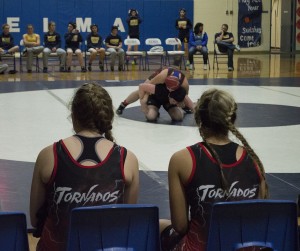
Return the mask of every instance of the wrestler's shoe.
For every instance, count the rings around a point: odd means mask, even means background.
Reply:
[[[116,111],[117,114],[120,115],[122,114],[126,106],[122,103],[124,102],[121,102],[121,103]]]

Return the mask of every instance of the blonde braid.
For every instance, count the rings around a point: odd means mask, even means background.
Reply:
[[[258,169],[260,174],[262,177],[265,184],[265,187],[266,188],[262,188],[264,191],[263,195],[262,193],[262,198],[266,198],[269,196],[268,187],[266,183],[265,182],[266,178],[265,170],[263,165],[261,161],[257,155],[254,151],[250,146],[246,139],[244,137],[234,125],[230,122],[229,121],[228,126],[229,130],[239,139],[254,162],[258,165]]]

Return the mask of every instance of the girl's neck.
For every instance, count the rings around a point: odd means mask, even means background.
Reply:
[[[227,144],[231,142],[229,138],[227,137],[229,136],[219,137],[212,136],[207,138],[206,137],[206,142],[211,143],[209,144],[219,145],[223,145]]]
[[[98,132],[89,130],[81,130],[77,132],[76,133],[76,134],[87,137],[97,137],[104,136]]]

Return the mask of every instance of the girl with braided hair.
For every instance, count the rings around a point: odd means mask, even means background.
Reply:
[[[36,228],[35,236],[40,238],[36,251],[61,251],[66,250],[67,237],[69,220],[71,210],[76,207],[128,203],[133,204],[137,202],[137,198],[139,182],[138,162],[134,154],[125,148],[116,144],[111,133],[114,114],[111,98],[105,89],[96,83],[89,83],[81,86],[75,93],[70,106],[73,126],[75,134],[43,149],[39,154],[35,166],[32,182],[30,204],[30,213],[32,226]]]
[[[216,89],[209,89],[203,93],[196,105],[194,114],[196,123],[203,141],[176,152],[170,159],[168,174],[171,217],[171,222],[167,220],[160,220],[161,232],[162,250],[198,251],[202,251],[206,250],[206,244],[208,236],[208,232],[210,216],[213,203],[217,202],[267,198],[268,194],[263,164],[243,136],[234,125],[236,118],[237,105],[231,95],[224,91]],[[232,142],[229,138],[229,130],[243,145]]]

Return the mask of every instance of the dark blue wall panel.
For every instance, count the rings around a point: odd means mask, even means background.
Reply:
[[[23,35],[26,31],[26,25],[30,23],[34,25],[35,31],[43,37],[44,29],[43,18],[48,18],[48,21],[54,20],[57,25],[57,31],[63,36],[67,29],[68,21],[76,21],[76,18],[91,18],[91,23],[98,23],[100,35],[104,38],[110,33],[111,26],[115,23],[116,18],[120,18],[125,30],[119,32],[124,40],[127,36],[128,29],[126,19],[129,9],[134,8],[138,10],[143,21],[140,27],[140,40],[143,48],[145,39],[151,37],[159,37],[164,42],[165,38],[177,36],[177,32],[175,28],[175,21],[179,14],[179,8],[186,8],[188,16],[193,22],[193,0],[101,0],[17,0],[0,0],[0,19],[1,23],[6,23],[8,17],[16,17],[20,19],[19,26],[20,32],[12,32],[16,42],[20,41]],[[85,38],[89,31],[85,30],[80,30]]]

